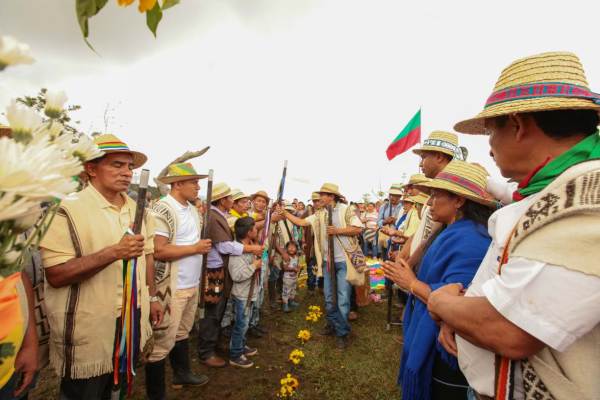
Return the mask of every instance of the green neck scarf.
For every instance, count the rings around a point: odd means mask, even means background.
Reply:
[[[523,198],[541,191],[566,170],[570,167],[584,161],[600,158],[600,136],[597,132],[582,140],[573,147],[564,153],[553,159],[536,172],[531,178],[520,183],[515,197]]]

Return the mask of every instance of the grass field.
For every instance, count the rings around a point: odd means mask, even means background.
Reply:
[[[280,385],[278,381],[290,371],[300,380],[300,386],[294,398],[300,400],[314,400],[371,399],[376,400],[399,399],[400,395],[396,383],[400,351],[399,337],[402,333],[398,327],[389,332],[385,331],[385,303],[373,304],[360,309],[358,321],[353,322],[353,330],[350,348],[343,352],[335,349],[333,338],[318,336],[317,331],[324,325],[324,317],[317,323],[305,321],[308,305],[319,305],[324,309],[322,295],[312,294],[300,289],[301,308],[293,313],[285,314],[280,311],[270,311],[265,307],[264,324],[270,333],[261,339],[250,339],[249,345],[259,348],[259,354],[253,358],[256,367],[246,370],[229,367],[217,370],[210,370],[198,363],[195,351],[191,353],[193,369],[197,373],[207,374],[211,380],[206,386],[198,388],[185,388],[176,392],[168,386],[167,399],[183,399],[220,400],[224,399],[249,400],[275,399]],[[57,399],[58,379],[47,369],[42,375],[38,388],[31,394],[30,399]],[[292,368],[287,356],[295,348],[302,348],[306,356],[300,366]],[[143,368],[139,368],[133,399],[145,399]],[[311,340],[302,347],[296,336],[300,329],[310,329],[312,336]],[[170,382],[170,368],[167,367],[167,378]],[[196,340],[194,336],[192,343],[195,349]]]

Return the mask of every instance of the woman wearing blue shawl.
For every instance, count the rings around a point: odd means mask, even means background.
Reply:
[[[431,188],[430,211],[433,220],[442,223],[443,228],[429,239],[416,275],[404,260],[385,263],[384,270],[387,276],[403,289],[410,293],[403,321],[404,344],[398,381],[402,391],[402,400],[466,399],[468,386],[458,367],[456,358],[445,351],[437,342],[439,328],[429,315],[427,308],[427,299],[432,291],[451,283],[459,283],[466,288],[474,276],[490,244],[491,240],[487,232],[487,221],[497,204],[485,190],[488,173],[480,166],[457,160],[451,162],[432,180],[421,185]]]

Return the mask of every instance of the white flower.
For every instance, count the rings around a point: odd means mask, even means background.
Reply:
[[[54,142],[57,138],[61,136],[64,130],[64,126],[59,122],[54,120],[51,120],[41,124],[32,134],[32,141],[28,144],[34,144],[44,140]]]
[[[92,139],[85,135],[80,135],[76,142],[72,146],[71,150],[71,154],[75,157],[79,158],[82,163],[88,161],[104,156],[104,152],[99,149]]]
[[[56,92],[48,90],[45,95],[46,100],[45,111],[44,109],[46,115],[51,118],[58,118],[63,110],[64,105],[67,101],[67,97],[64,91],[60,91]]]
[[[26,64],[30,64],[34,62],[33,58],[30,54],[30,49],[28,45],[23,43],[19,43],[17,40],[10,36],[0,36],[0,71],[9,65]]]
[[[30,228],[39,220],[43,210],[38,202],[33,207],[21,216],[15,219],[15,227],[18,231],[23,232],[27,231]]]
[[[58,146],[49,142],[47,137],[27,146],[8,138],[0,138],[0,183],[0,193],[15,194],[31,200],[42,201],[48,201],[54,198],[62,198],[77,188],[77,182],[72,178],[79,174],[82,170],[81,162],[75,158],[66,156],[64,151]]]
[[[23,217],[34,211],[35,207],[39,207],[39,203],[23,197],[19,198],[16,194],[10,193],[5,193],[0,199],[0,223],[7,220],[11,220]]]
[[[6,109],[6,117],[9,123],[12,133],[13,138],[18,141],[28,143],[32,138],[33,132],[39,128],[42,123],[42,117],[32,109],[26,106],[17,103],[14,99]]]

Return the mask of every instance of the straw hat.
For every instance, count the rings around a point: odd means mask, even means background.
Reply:
[[[98,147],[104,154],[119,153],[128,153],[132,155],[133,159],[134,169],[138,168],[145,164],[147,160],[147,156],[142,153],[130,150],[128,146],[123,142],[119,138],[112,134],[102,134],[94,137],[94,142]],[[104,155],[97,157],[98,159]]]
[[[420,155],[423,151],[427,151],[440,152],[454,157],[459,149],[457,135],[453,133],[442,131],[433,131],[426,140],[425,139],[421,148],[412,150],[414,153]]]
[[[498,203],[486,190],[488,173],[483,167],[463,161],[457,160],[453,160],[434,178],[429,182],[421,184],[422,186],[444,190],[492,208],[496,208]]]
[[[251,200],[254,201],[256,197],[261,197],[265,199],[268,204],[270,200],[270,199],[266,191],[262,190],[260,190],[251,196]]]
[[[240,200],[245,198],[249,198],[249,196],[245,194],[239,189],[235,188],[237,189],[231,189],[231,194],[233,202],[234,201]]]
[[[296,210],[293,203],[288,201],[285,201],[284,204],[284,208],[286,211],[290,211],[295,212]]]
[[[402,192],[403,185],[400,183],[393,183],[390,188],[388,193],[391,195],[395,195],[399,196],[403,195],[403,190]]]
[[[222,183],[215,183],[212,189],[212,194],[211,201],[214,202],[231,195],[231,190],[229,186],[225,183],[220,182]]]
[[[332,194],[341,198],[345,197],[339,192],[339,186],[335,184],[331,183],[324,183],[321,188],[318,192],[319,194],[321,193]]]
[[[425,182],[429,182],[431,180],[428,178],[423,174],[419,173],[420,174],[413,174],[409,179],[409,183],[408,181],[407,185],[419,185]]]
[[[415,203],[423,205],[427,204],[428,200],[429,200],[429,196],[424,193],[419,193],[418,195],[405,197],[406,198],[402,201]]]
[[[484,134],[484,122],[487,118],[517,113],[569,109],[583,109],[600,110],[600,95],[590,91],[581,62],[575,54],[567,52],[551,52],[531,56],[517,60],[503,70],[495,86],[492,94],[487,100],[483,111],[473,118],[457,123],[454,128],[458,132],[473,134]]]
[[[203,179],[209,175],[202,175],[198,174],[191,163],[178,163],[169,165],[167,175],[163,177],[157,178],[158,181],[165,184],[170,184],[175,182],[188,180]]]
[[[318,192],[312,192],[311,199],[313,202],[317,200],[320,200],[320,193]]]

